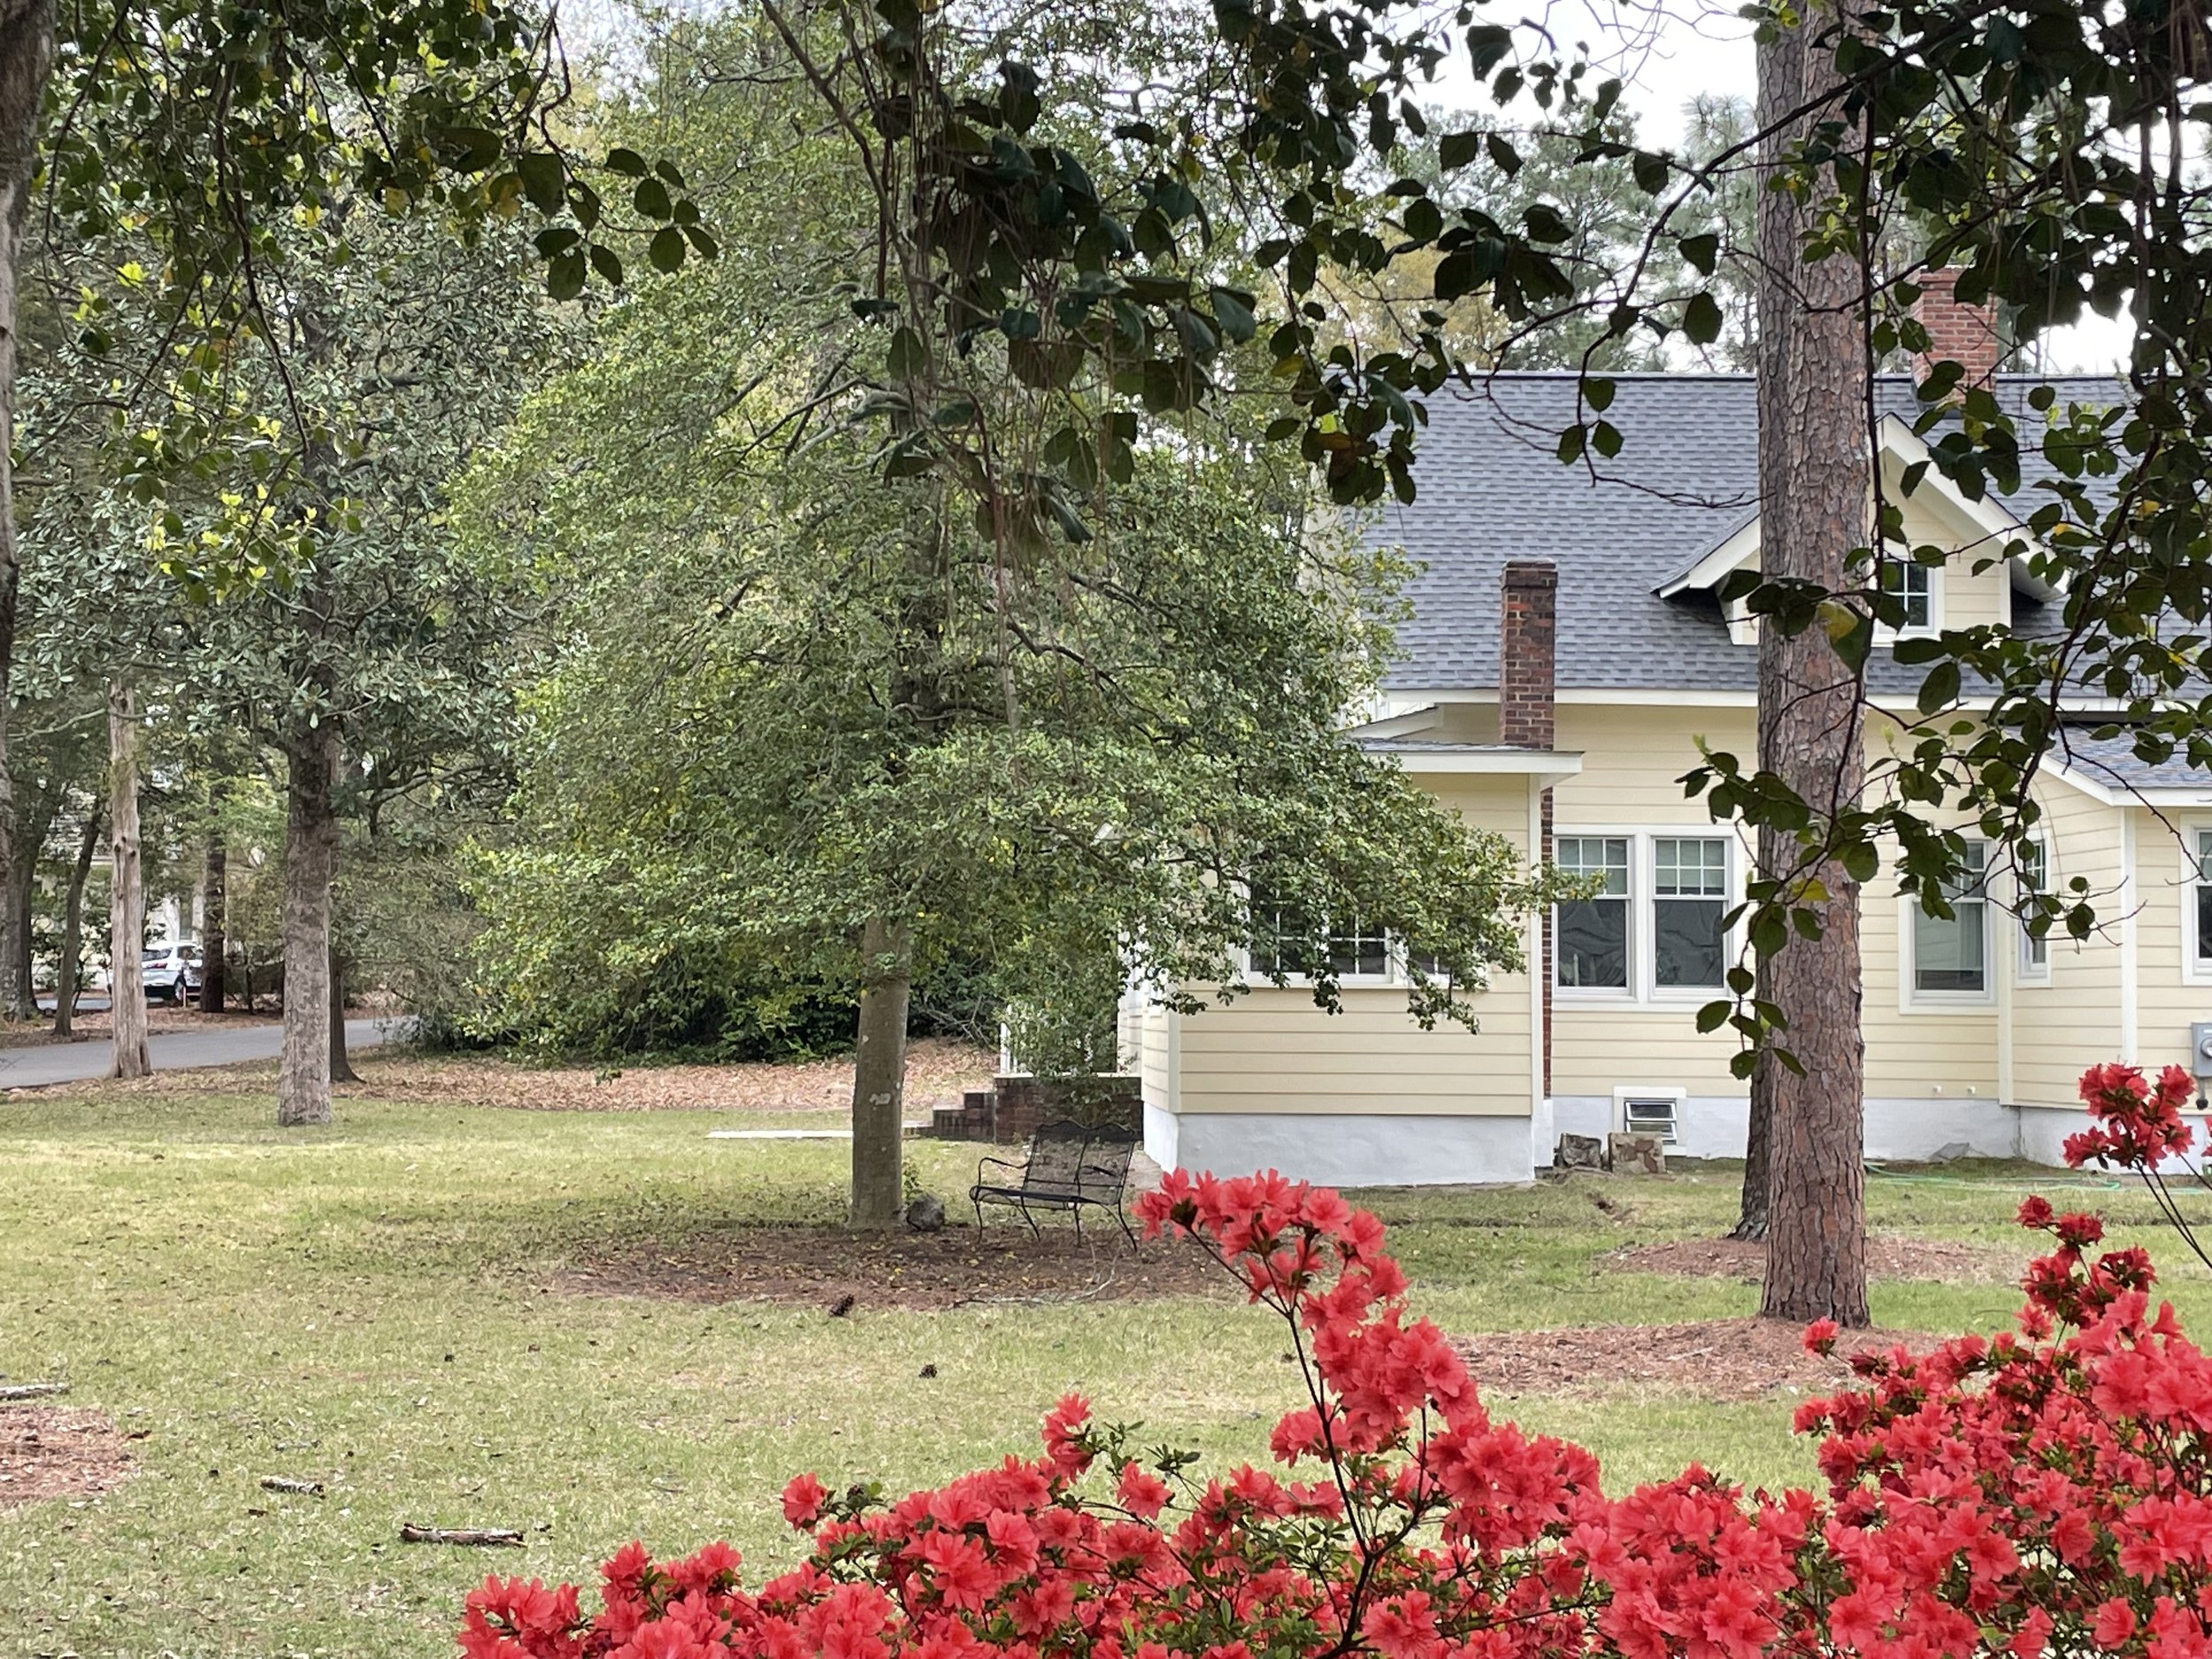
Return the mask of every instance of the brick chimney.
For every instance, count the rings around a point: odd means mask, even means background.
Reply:
[[[1555,740],[1555,665],[1557,572],[1555,564],[1543,560],[1513,560],[1505,564],[1502,580],[1502,622],[1500,636],[1499,703],[1500,741],[1514,747],[1549,750]]]
[[[1511,560],[1504,565],[1501,586],[1502,611],[1498,678],[1500,741],[1517,748],[1548,750],[1555,746],[1555,647],[1557,570],[1548,560]],[[1540,1087],[1547,1101],[1553,1089],[1553,920],[1548,910],[1541,919],[1534,971],[1540,975]],[[1540,795],[1538,857],[1548,864],[1554,853],[1553,791],[1547,787]]]
[[[1954,266],[1928,273],[1917,280],[1922,293],[1915,307],[1915,314],[1927,330],[1931,342],[1928,353],[1916,356],[1914,366],[1916,378],[1924,379],[1935,363],[1956,360],[1963,369],[1962,386],[1985,385],[1993,377],[2003,350],[1993,307],[1985,304],[1965,304],[1957,299],[1955,288],[1962,273]]]

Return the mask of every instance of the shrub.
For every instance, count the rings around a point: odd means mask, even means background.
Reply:
[[[2139,1248],[2089,1256],[2100,1225],[2030,1199],[2020,1217],[2056,1241],[2030,1271],[2017,1333],[1855,1358],[1861,1386],[1801,1409],[1798,1428],[1818,1435],[1827,1493],[1752,1494],[1694,1466],[1675,1479],[1608,1500],[1588,1452],[1494,1419],[1441,1333],[1407,1313],[1404,1280],[1376,1220],[1329,1192],[1269,1175],[1228,1180],[1175,1175],[1141,1204],[1148,1231],[1192,1233],[1286,1321],[1308,1395],[1273,1431],[1274,1470],[1248,1466],[1205,1480],[1187,1454],[1138,1448],[1133,1429],[1099,1425],[1073,1396],[1046,1418],[1041,1451],[887,1504],[865,1488],[833,1495],[810,1474],[785,1489],[785,1516],[814,1540],[802,1565],[748,1593],[726,1544],[663,1564],[633,1543],[605,1566],[599,1613],[586,1614],[577,1588],[492,1578],[468,1599],[460,1647],[470,1659],[1742,1659],[1781,1650],[1910,1659],[2006,1649],[2016,1659],[2086,1650],[2143,1659],[2199,1659],[2212,1612],[2212,1366],[2147,1299],[2152,1267]],[[2186,1148],[2167,1078],[2154,1091],[2124,1068],[2101,1068],[2084,1082],[2098,1121],[2076,1156],[2127,1164]],[[1807,1333],[1823,1349],[1839,1336],[1825,1324]]]

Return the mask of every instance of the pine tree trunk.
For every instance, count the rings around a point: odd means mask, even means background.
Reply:
[[[144,901],[141,860],[138,793],[138,729],[132,691],[119,683],[111,682],[108,693],[111,764],[109,782],[111,859],[110,998],[113,1056],[111,1075],[121,1079],[142,1078],[150,1072],[143,972]]]
[[[39,856],[51,817],[41,814],[47,820],[15,840],[7,902],[7,936],[13,960],[5,979],[12,999],[6,1010],[10,1019],[34,1021],[39,1017],[34,969],[34,918]]]
[[[333,1082],[357,1082],[362,1080],[349,1064],[345,1020],[345,958],[334,944],[330,956],[330,995],[329,1034],[330,1073]]]
[[[18,855],[14,843],[14,795],[8,743],[20,565],[12,468],[14,396],[17,373],[22,241],[37,169],[37,142],[42,96],[52,61],[55,16],[52,0],[0,0],[0,878],[12,887]],[[0,940],[0,1006],[17,1010],[29,998],[30,987],[19,966],[28,941]]]
[[[205,844],[203,882],[202,975],[199,1006],[203,1013],[221,1014],[226,998],[226,962],[227,847],[222,826],[217,819],[211,822]],[[221,797],[219,787],[211,802],[211,820],[219,810]]]
[[[1769,876],[1811,877],[1823,887],[1820,939],[1794,938],[1762,967],[1771,997],[1788,1024],[1779,1037],[1803,1071],[1762,1058],[1754,1109],[1764,1110],[1769,1138],[1767,1261],[1761,1313],[1799,1322],[1830,1317],[1849,1326],[1869,1324],[1864,1263],[1863,1048],[1857,885],[1832,858],[1801,871],[1801,851],[1789,838],[1762,833],[1761,856]],[[1801,252],[1811,218],[1790,194],[1762,189],[1758,211],[1759,258],[1777,286],[1760,319],[1761,565],[1767,579],[1799,578],[1833,592],[1856,586],[1850,554],[1870,541],[1870,441],[1856,262],[1839,256],[1807,265]],[[1759,764],[1790,785],[1818,814],[1853,804],[1863,782],[1863,744],[1859,681],[1818,625],[1789,638],[1770,624],[1762,629],[1759,672]],[[1814,38],[1811,21],[1758,46],[1761,110],[1786,111],[1836,83],[1832,45]],[[1805,127],[1769,142],[1768,160]]]
[[[283,1040],[279,1087],[278,1122],[287,1126],[332,1122],[330,1048],[330,912],[337,850],[337,826],[332,798],[336,755],[335,730],[326,726],[296,733],[288,752],[288,810],[281,922],[284,976],[282,1001]]]
[[[104,814],[103,803],[96,797],[88,812],[65,899],[60,957],[57,972],[56,1004],[52,1032],[57,1038],[70,1038],[73,1033],[73,1017],[80,984],[80,965],[82,946],[82,899],[99,840]]]
[[[892,1226],[901,1219],[904,1208],[902,1165],[902,1087],[911,963],[910,931],[907,926],[872,918],[863,926],[861,984],[853,1106],[850,1225],[856,1228]]]

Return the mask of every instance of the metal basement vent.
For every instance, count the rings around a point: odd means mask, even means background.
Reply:
[[[1670,1095],[1626,1094],[1622,1096],[1622,1120],[1626,1133],[1657,1135],[1667,1145],[1676,1141],[1678,1096]]]

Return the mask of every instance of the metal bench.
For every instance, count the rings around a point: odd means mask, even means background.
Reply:
[[[1125,1201],[1131,1162],[1141,1139],[1134,1132],[1061,1120],[1041,1125],[1032,1137],[1024,1163],[987,1156],[979,1163],[978,1180],[970,1192],[979,1230],[983,1225],[982,1206],[987,1202],[1016,1208],[1040,1238],[1034,1210],[1065,1210],[1072,1215],[1079,1238],[1085,1207],[1103,1209],[1111,1213],[1134,1250],[1137,1242],[1126,1219]],[[1006,1175],[987,1180],[986,1169],[994,1167]]]

